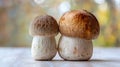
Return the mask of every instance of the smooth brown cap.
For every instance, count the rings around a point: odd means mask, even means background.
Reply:
[[[98,21],[95,16],[91,13],[85,10],[74,10],[67,12],[60,18],[59,25],[60,33],[63,35],[73,37],[77,37],[89,40],[92,39],[94,39],[98,37],[100,31],[100,27]]]
[[[47,15],[43,15],[41,16],[37,16],[34,20],[30,25],[29,31],[30,35],[34,36],[38,35],[39,36],[54,36],[58,34],[59,30],[59,28],[57,22],[52,16]]]

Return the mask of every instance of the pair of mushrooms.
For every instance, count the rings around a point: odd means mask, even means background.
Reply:
[[[65,60],[89,60],[91,57],[93,52],[93,48],[92,39],[94,39],[98,37],[100,29],[99,24],[95,16],[89,12],[85,10],[73,10],[68,12],[67,12],[61,17],[59,21],[59,26],[56,21],[53,17],[52,17],[48,15],[39,16],[34,19],[34,20],[30,25],[30,30],[29,28],[30,33],[33,37],[31,52],[34,59],[37,60],[52,60],[52,59],[56,54],[58,50],[58,52],[61,58],[63,58]],[[58,46],[58,48],[57,50],[56,44],[55,37],[58,33],[60,30],[61,35]]]

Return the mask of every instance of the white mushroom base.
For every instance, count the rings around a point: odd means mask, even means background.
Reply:
[[[78,38],[63,36],[61,36],[59,43],[59,47],[58,45],[59,49],[58,52],[62,59],[63,58],[65,60],[89,60],[91,58],[93,51],[93,49],[92,40],[87,40]]]
[[[32,55],[32,57],[36,60],[52,60],[52,59],[56,54],[57,51],[56,46],[56,42],[54,37],[50,37],[38,36],[34,36],[33,38],[31,51]]]

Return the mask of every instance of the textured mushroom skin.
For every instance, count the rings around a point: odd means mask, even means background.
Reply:
[[[72,11],[67,12],[60,18],[59,25],[60,33],[63,35],[73,37],[77,37],[89,40],[92,39],[94,39],[98,37],[100,29],[99,24],[95,16],[89,12],[85,10],[74,10]]]
[[[63,58],[65,60],[89,60],[91,57],[93,52],[93,48],[92,41],[91,40],[87,40],[79,38],[72,37],[62,36],[61,35],[61,39],[60,37],[58,48],[59,46],[58,52],[62,59]]]
[[[31,53],[32,53],[32,57],[36,60],[52,60],[52,59],[56,54],[57,51],[56,46],[56,42],[54,37],[50,37],[38,36],[34,36],[32,44]]]
[[[35,35],[48,36],[54,36],[58,34],[59,30],[59,28],[56,20],[51,16],[47,15],[42,15],[44,16],[37,16],[34,20],[30,25],[29,31],[30,35],[35,36]]]
[[[52,59],[56,54],[57,51],[56,46],[55,37],[58,33],[59,32],[59,28],[57,23],[55,19],[51,16],[47,15],[44,15],[36,17],[32,23],[30,25],[29,32],[31,36],[32,34],[33,38],[31,52],[34,59],[37,60],[52,60]]]

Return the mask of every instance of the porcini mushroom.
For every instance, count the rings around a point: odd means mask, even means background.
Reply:
[[[57,51],[56,46],[55,36],[58,34],[59,30],[59,29],[58,25],[56,21],[52,16],[47,15],[44,15],[36,17],[32,23],[30,25],[29,32],[31,36],[32,34],[33,38],[31,52],[34,59],[37,60],[52,60],[52,59],[56,54]]]
[[[93,48],[92,39],[96,39],[98,37],[100,29],[98,21],[95,16],[91,13],[85,10],[71,10],[73,11],[66,12],[60,19],[59,24],[59,28],[61,35],[61,37],[59,41],[59,45],[58,52],[61,57],[65,60],[89,60],[91,57],[93,52]]]

